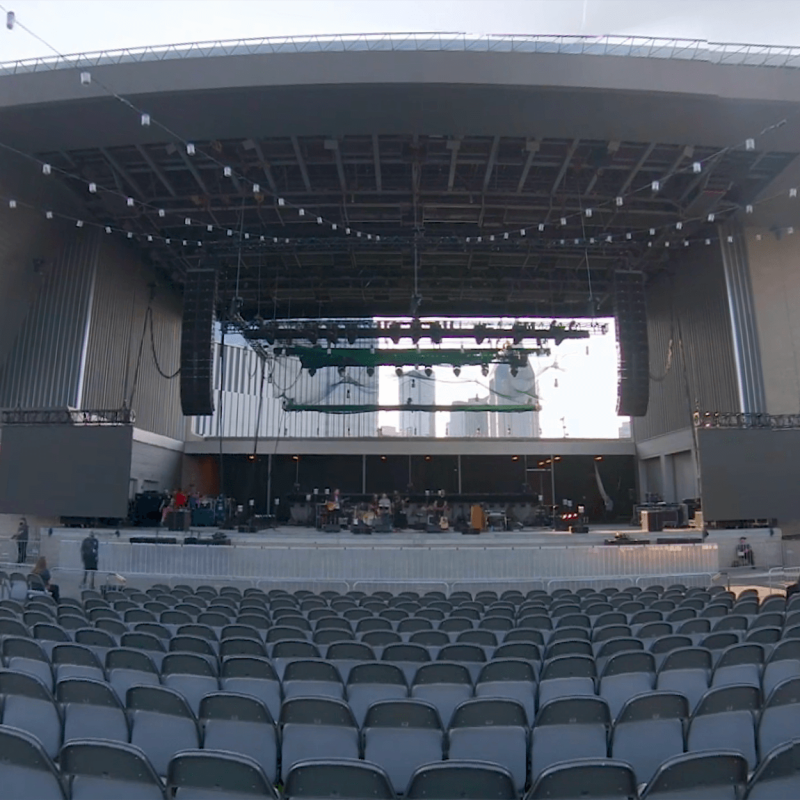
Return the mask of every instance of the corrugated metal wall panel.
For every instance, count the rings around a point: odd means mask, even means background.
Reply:
[[[136,427],[177,439],[183,439],[184,419],[180,410],[178,378],[168,380],[159,374],[153,356],[149,329],[145,337],[138,376],[136,368],[150,293],[149,284],[154,281],[154,273],[139,261],[135,254],[109,239],[103,239],[101,243],[88,343],[83,400],[84,408],[118,408],[133,395],[132,408],[136,414]],[[160,288],[153,302],[153,336],[159,365],[166,374],[173,375],[179,367],[181,326],[180,298],[169,290]]]
[[[690,427],[695,409],[736,411],[739,404],[730,317],[721,252],[717,246],[700,247],[696,246],[672,266],[671,273],[658,276],[648,284],[647,290],[651,385],[649,410],[646,417],[634,419],[633,428],[638,441]]]
[[[0,373],[0,406],[30,408],[76,406],[78,402],[81,367],[86,325],[97,261],[97,235],[91,230],[72,230],[63,234],[63,244],[53,263],[46,273],[38,295],[31,305]]]
[[[301,369],[299,360],[292,358],[279,358],[266,367],[263,384],[263,398],[259,422],[259,395],[261,387],[262,366],[259,357],[246,346],[225,343],[225,378],[222,396],[223,437],[252,438],[258,433],[259,438],[286,437],[316,438],[365,437],[377,435],[377,412],[348,415],[334,415],[311,412],[287,412],[283,410],[284,396],[303,402],[358,405],[378,402],[378,375],[369,377],[363,369],[357,375],[343,378],[333,369],[323,369],[313,376]],[[220,346],[215,347],[215,414],[210,418],[194,418],[193,429],[197,435],[217,437],[220,417]]]

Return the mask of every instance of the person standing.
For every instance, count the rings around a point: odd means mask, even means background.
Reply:
[[[22,564],[26,562],[27,558],[27,550],[29,538],[29,529],[27,521],[25,517],[22,517],[19,522],[17,534],[15,534],[13,538],[17,540],[18,554],[18,558],[17,563]]]
[[[87,586],[87,577],[91,574],[91,588],[94,589],[95,583],[95,573],[98,567],[99,542],[95,535],[94,530],[82,541],[81,548],[81,553],[84,569],[84,573],[81,587]]]

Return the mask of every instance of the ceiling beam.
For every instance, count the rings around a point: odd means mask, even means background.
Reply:
[[[455,137],[447,141],[446,146],[451,152],[448,178],[447,191],[452,192],[454,185],[457,164],[458,154],[461,144],[461,137]]]
[[[255,152],[270,189],[273,195],[277,196],[279,193],[270,165],[265,158],[263,151],[259,142],[255,140],[251,140]]]
[[[311,191],[312,189],[306,165],[297,136],[290,136],[291,141],[295,155],[306,190]]]
[[[540,148],[540,144],[539,140],[534,139],[532,140],[527,140],[525,148],[528,154],[517,186],[517,194],[521,194],[534,160],[536,154]]]
[[[376,189],[379,193],[383,191],[379,143],[379,138],[377,134],[372,134],[373,158],[375,173]]]
[[[165,188],[173,198],[177,198],[177,192],[163,171],[147,152],[143,146],[137,144],[136,148],[144,160]]]
[[[569,147],[565,158],[555,180],[550,192],[551,196],[555,194],[566,174],[573,156],[581,140],[577,138],[572,141]]]
[[[647,146],[632,170],[627,177],[619,191],[619,194],[622,195],[629,189],[636,177],[646,163],[656,146],[656,142],[650,142]]]
[[[347,188],[346,177],[340,149],[339,141],[337,139],[329,138],[330,139],[325,139],[323,145],[325,149],[333,151],[337,172],[342,193],[347,193]]]
[[[211,194],[208,189],[208,188],[203,179],[189,157],[185,152],[183,148],[173,148],[178,152],[186,167],[202,191],[207,196]]]
[[[495,164],[500,142],[500,136],[495,136],[493,139],[486,168],[483,184],[483,193],[487,191]]]
[[[140,187],[133,177],[127,171],[106,148],[99,148],[99,151],[108,162],[116,173],[127,183],[133,193],[140,201],[145,198]]]

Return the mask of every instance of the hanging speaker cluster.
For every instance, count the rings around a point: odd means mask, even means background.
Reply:
[[[644,274],[639,271],[617,271],[614,277],[614,308],[619,358],[617,413],[621,416],[641,417],[646,415],[649,401],[649,354]]]
[[[214,413],[213,396],[213,327],[217,288],[217,272],[212,269],[191,270],[187,274],[184,289],[182,328],[180,390],[182,411],[185,416],[210,416]]]

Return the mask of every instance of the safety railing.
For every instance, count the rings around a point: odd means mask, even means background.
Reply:
[[[767,577],[767,584],[770,589],[783,589],[786,585],[796,582],[800,577],[800,567],[777,567],[768,570]]]
[[[474,35],[462,33],[414,33],[339,34],[312,36],[290,36],[221,40],[96,51],[85,53],[24,59],[0,64],[0,74],[18,74],[107,65],[195,58],[223,57],[266,54],[377,51],[426,51],[540,53],[611,56],[702,61],[718,64],[746,65],[795,68],[800,66],[800,47],[712,42],[707,40],[613,35],[593,36],[553,35]]]

